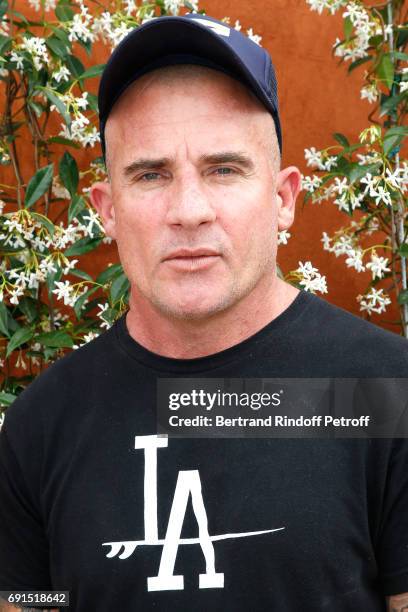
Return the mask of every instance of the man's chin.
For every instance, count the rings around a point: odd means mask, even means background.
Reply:
[[[164,315],[178,320],[195,321],[202,321],[217,315],[227,309],[231,306],[231,300],[225,299],[221,299],[217,301],[212,300],[208,301],[195,299],[194,301],[187,300],[183,302],[179,300],[175,302],[160,300],[155,301],[155,305]]]

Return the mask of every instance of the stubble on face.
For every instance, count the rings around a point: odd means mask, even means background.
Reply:
[[[229,105],[231,120],[246,113],[251,126],[251,136],[257,143],[258,156],[263,154],[274,182],[280,167],[280,156],[272,117],[263,109],[259,113],[260,104],[253,94],[240,84],[222,74],[207,68],[195,66],[172,66],[149,73],[130,86],[112,111],[106,126],[107,163],[114,196],[120,202],[122,186],[120,172],[123,165],[116,163],[122,156],[120,151],[132,116],[143,121],[143,110],[154,98],[153,94],[164,96],[178,87],[185,87],[188,96],[194,88],[197,95],[213,95],[215,114],[223,105]],[[224,275],[222,291],[218,286],[212,292],[211,279],[193,271],[164,287],[163,280],[155,270],[133,265],[131,252],[129,248],[129,238],[125,239],[126,228],[123,224],[117,240],[121,260],[132,286],[132,302],[145,309],[152,307],[164,317],[193,321],[212,317],[233,307],[252,293],[264,278],[274,273],[276,254],[276,227],[270,226],[270,241],[262,235],[259,246],[254,240],[250,254],[250,267],[244,265],[243,270],[233,269],[231,274]],[[224,250],[225,262],[232,254],[232,248],[219,225],[203,224],[195,231],[184,231],[182,237],[177,229],[173,235],[173,245],[193,248],[207,242]],[[166,129],[166,117],[162,115],[163,129]],[[137,259],[142,263],[143,253],[139,253]],[[118,203],[118,219],[122,206]],[[270,207],[274,200],[271,192]],[[195,298],[195,294],[201,295],[202,299]],[[254,121],[254,109],[258,112]]]

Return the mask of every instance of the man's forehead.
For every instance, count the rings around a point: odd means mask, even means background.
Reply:
[[[192,110],[198,118],[200,114],[209,114],[209,109],[214,108],[219,113],[229,113],[234,112],[270,116],[270,114],[251,91],[244,85],[235,79],[217,70],[202,66],[190,65],[166,66],[144,75],[135,81],[125,90],[112,109],[107,125],[118,118],[126,122],[130,115],[141,123],[151,121],[152,114],[161,113],[163,121],[172,115],[177,115],[178,98],[188,97],[194,101]]]

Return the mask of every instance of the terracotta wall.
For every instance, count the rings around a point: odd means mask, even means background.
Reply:
[[[304,160],[304,148],[313,146],[320,148],[333,144],[332,133],[341,131],[351,140],[356,140],[358,134],[367,124],[367,116],[372,107],[365,101],[360,101],[360,69],[347,76],[346,65],[338,66],[338,59],[331,56],[332,46],[337,36],[342,37],[342,21],[340,13],[333,16],[326,13],[320,16],[311,10],[304,0],[205,0],[201,0],[200,5],[209,15],[219,18],[230,16],[232,24],[237,18],[245,29],[252,27],[255,33],[262,36],[262,44],[271,53],[277,72],[283,133],[283,166],[296,164],[303,173],[309,173]],[[327,203],[303,206],[301,194],[298,201],[296,222],[291,231],[292,237],[287,246],[280,247],[279,262],[284,271],[296,268],[299,260],[311,260],[327,278],[329,289],[326,299],[353,312],[358,313],[358,305],[355,298],[364,288],[369,275],[362,275],[347,269],[339,257],[323,251],[320,243],[322,231],[330,232],[341,225],[347,223],[347,217],[336,210],[333,204]],[[106,62],[106,48],[99,46],[93,56],[95,63]],[[396,312],[372,318],[374,322],[391,328],[386,321],[395,317]],[[97,264],[117,258],[113,245]],[[16,8],[27,14],[27,3],[23,0],[17,0]],[[79,161],[89,155],[85,150],[78,153]],[[97,83],[93,79],[91,87],[95,94]],[[89,65],[89,59],[83,53],[83,62]]]

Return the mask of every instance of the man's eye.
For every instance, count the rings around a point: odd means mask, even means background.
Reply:
[[[139,178],[143,181],[150,182],[158,177],[160,177],[160,174],[156,172],[149,172],[144,174]]]
[[[226,176],[231,175],[236,173],[237,172],[233,169],[229,167],[220,167],[215,169],[215,173],[222,176]]]

